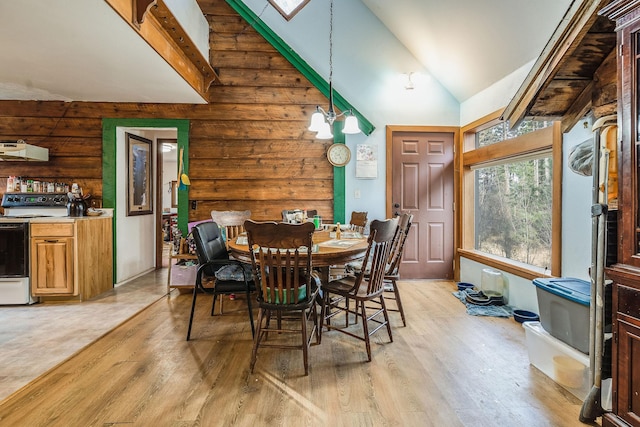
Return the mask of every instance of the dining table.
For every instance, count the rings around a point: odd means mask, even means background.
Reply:
[[[313,235],[312,260],[313,267],[318,270],[322,283],[327,283],[329,279],[329,271],[331,266],[345,264],[349,262],[363,258],[366,253],[368,245],[366,236],[356,232],[343,231],[339,239],[335,237],[335,233],[321,229],[315,231]],[[231,257],[242,262],[251,263],[250,251],[248,246],[246,233],[242,233],[236,239],[232,239],[227,242],[229,252]]]

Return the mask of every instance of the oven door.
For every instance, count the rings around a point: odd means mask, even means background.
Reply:
[[[29,224],[25,222],[20,222],[12,223],[4,222],[0,224],[0,278],[9,278],[28,277],[29,273]]]

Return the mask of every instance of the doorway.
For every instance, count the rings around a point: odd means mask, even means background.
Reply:
[[[406,279],[454,279],[454,146],[459,134],[458,128],[440,127],[419,127],[389,126],[387,135],[387,217],[406,212],[414,215],[413,223],[404,250],[400,268],[402,277]]]
[[[188,150],[189,120],[175,119],[103,119],[103,208],[114,208],[113,239],[113,276],[116,284],[121,283],[142,274],[152,268],[160,268],[162,260],[158,262],[156,241],[159,233],[153,232],[142,235],[138,232],[132,232],[128,222],[133,221],[132,217],[127,216],[124,207],[122,191],[118,189],[119,180],[117,167],[123,148],[118,141],[119,128],[142,129],[146,132],[161,129],[173,129],[177,136],[177,150],[184,149],[184,171],[188,172]],[[178,192],[178,227],[182,230],[186,230],[188,219],[188,189]],[[141,266],[136,265],[140,258],[147,256],[146,249],[144,254],[140,252],[140,247],[131,244],[132,241],[143,241],[151,248],[154,262],[149,265]],[[161,226],[161,205],[156,197],[153,219],[156,226],[155,231]]]
[[[174,228],[177,224],[178,209],[177,192],[178,187],[177,176],[178,170],[177,139],[173,138],[165,138],[159,137],[156,139],[157,155],[157,175],[156,179],[158,192],[157,197],[159,204],[158,209],[161,214],[158,218],[161,222],[157,227],[156,233],[157,237],[156,242],[156,268],[160,268],[168,265],[168,257],[165,252],[170,251],[170,247],[173,243],[173,238]]]

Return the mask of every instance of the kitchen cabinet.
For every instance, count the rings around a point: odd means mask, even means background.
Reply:
[[[31,242],[31,289],[33,297],[40,297],[40,301],[67,299],[86,300],[113,288],[112,249],[112,217],[94,218],[87,217],[74,219],[67,218],[53,221],[40,220],[30,222]]]
[[[618,53],[617,61],[618,109],[618,172],[619,183],[617,252],[619,261],[606,269],[606,276],[613,281],[612,304],[613,308],[612,331],[613,335],[612,354],[612,412],[603,416],[602,426],[640,426],[640,331],[640,133],[640,120],[638,113],[640,106],[640,28],[640,0],[615,0],[599,13],[616,22]]]
[[[73,295],[75,291],[74,282],[74,223],[64,224],[31,224],[31,288],[33,296],[62,295]]]

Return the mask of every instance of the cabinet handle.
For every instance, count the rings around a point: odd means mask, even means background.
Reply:
[[[57,243],[60,241],[56,239],[57,240],[51,240],[45,239],[45,242],[50,243]]]

